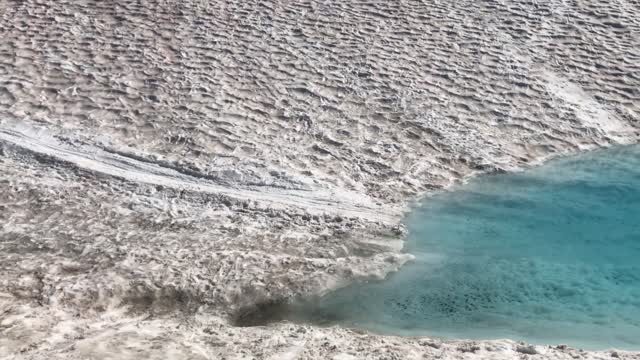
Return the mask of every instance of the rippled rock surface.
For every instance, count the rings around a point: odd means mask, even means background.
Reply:
[[[365,337],[337,329],[301,327],[236,328],[230,320],[268,305],[324,292],[365,277],[382,277],[408,260],[401,251],[404,231],[398,226],[407,205],[415,198],[480,172],[517,170],[554,156],[639,140],[640,39],[637,1],[438,1],[113,0],[0,0],[0,317],[0,355],[19,353],[28,358],[119,358],[232,358],[240,354],[257,358],[319,358],[440,356],[473,356],[477,345],[426,347],[416,340]],[[510,358],[514,345],[495,350]]]

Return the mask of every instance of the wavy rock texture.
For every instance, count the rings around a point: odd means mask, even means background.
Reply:
[[[531,347],[511,341],[442,341],[375,336],[345,329],[286,324],[234,328],[234,318],[257,315],[299,296],[312,296],[364,277],[382,277],[411,258],[400,252],[404,230],[399,222],[409,203],[422,195],[478,173],[520,169],[554,156],[615,144],[637,142],[640,137],[640,8],[638,1],[408,1],[120,1],[0,0],[0,347],[1,357],[20,359],[140,358],[377,359],[446,358],[581,358],[640,357],[634,353],[584,352],[564,347]]]

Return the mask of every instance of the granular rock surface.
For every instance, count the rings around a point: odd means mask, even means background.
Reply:
[[[412,258],[401,251],[405,232],[401,215],[420,197],[480,173],[518,170],[552,157],[610,145],[636,143],[640,138],[640,6],[637,1],[465,1],[219,1],[106,1],[0,0],[0,357],[11,359],[250,359],[595,358],[640,358],[637,353],[616,351],[586,352],[560,345],[532,346],[512,340],[476,341],[389,337],[334,327],[268,322],[269,314],[295,298],[318,295],[357,280],[383,277]]]

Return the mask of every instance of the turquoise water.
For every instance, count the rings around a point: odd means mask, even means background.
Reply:
[[[615,348],[640,350],[640,147],[626,147],[593,152],[572,158],[562,159],[522,173],[485,176],[452,191],[428,198],[405,220],[411,233],[405,250],[415,255],[417,260],[382,282],[363,283],[339,291],[304,309],[305,317],[310,320],[366,328],[380,333],[403,335],[428,335],[449,338],[495,339],[500,338],[522,339],[534,343],[563,343],[587,349]]]

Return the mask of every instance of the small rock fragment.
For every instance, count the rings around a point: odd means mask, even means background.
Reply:
[[[516,349],[517,352],[525,354],[534,355],[538,353],[534,346],[532,345],[525,346],[523,345],[519,345]]]
[[[440,349],[441,345],[441,343],[434,341],[428,340],[424,340],[426,341],[421,341],[419,344],[422,346],[428,346],[436,349]]]

